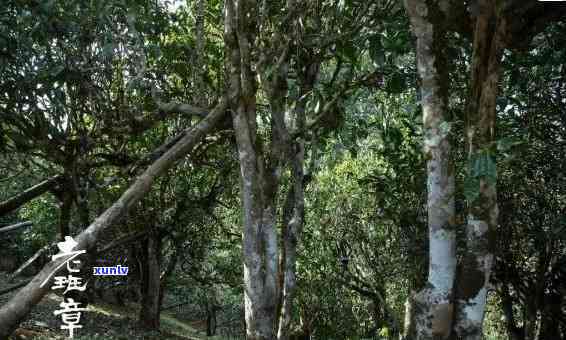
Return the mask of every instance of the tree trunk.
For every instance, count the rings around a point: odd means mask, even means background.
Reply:
[[[197,100],[197,105],[202,107],[206,105],[206,92],[205,88],[206,70],[204,61],[206,57],[205,45],[206,41],[205,28],[205,0],[197,0],[195,3],[195,31],[196,43],[195,66],[196,70],[195,79],[195,88]]]
[[[421,79],[422,105],[423,112],[425,156],[427,160],[427,169],[429,248],[429,269],[427,286],[414,296],[414,334],[409,334],[410,339],[448,339],[451,330],[453,311],[452,297],[456,266],[455,214],[454,199],[454,171],[450,155],[451,145],[449,136],[451,124],[447,109],[447,99],[448,71],[445,57],[446,53],[445,49],[446,45],[444,29],[440,26],[442,10],[432,2],[421,0],[405,0],[405,5],[411,21],[413,32],[417,39],[417,55],[418,71]]]
[[[505,322],[508,336],[510,340],[525,340],[524,333],[524,327],[518,327],[514,316],[513,307],[513,301],[509,293],[508,287],[504,283],[500,292],[501,304],[501,308],[503,312],[505,318]]]
[[[469,166],[466,180],[468,213],[466,231],[466,249],[459,270],[456,286],[456,312],[454,330],[456,339],[481,339],[488,285],[493,261],[498,212],[496,199],[495,138],[496,100],[498,92],[499,69],[504,46],[503,41],[505,26],[505,19],[496,13],[495,3],[487,0],[480,0],[474,35],[471,71],[471,94],[467,112],[466,131]]]
[[[215,306],[208,306],[207,311],[207,336],[212,336],[216,335],[216,329],[217,325],[216,312]]]
[[[247,340],[274,340],[274,327],[278,290],[278,259],[275,198],[278,184],[278,175],[272,171],[276,168],[266,164],[256,124],[256,88],[255,75],[252,69],[251,49],[254,38],[256,25],[254,16],[248,14],[256,11],[256,3],[251,1],[225,1],[225,28],[226,56],[229,67],[229,95],[231,102],[233,123],[239,156],[240,170],[240,193],[242,202],[243,218],[244,295],[246,328]]]
[[[279,340],[288,340],[292,314],[292,307],[293,299],[296,287],[296,264],[297,246],[303,224],[304,216],[303,171],[303,162],[304,156],[303,145],[298,145],[299,149],[293,166],[294,178],[293,188],[289,192],[292,197],[292,213],[291,218],[284,218],[284,222],[283,245],[284,261],[281,275],[284,276],[281,294],[281,306],[280,317],[278,325],[278,334],[277,336]]]
[[[415,322],[415,307],[414,296],[416,292],[411,291],[405,303],[405,311],[403,329],[403,333],[401,339],[404,340],[410,340],[412,336],[416,335]]]
[[[263,191],[266,187],[275,186],[274,179],[265,177],[261,156],[255,149],[250,138],[255,132],[251,133],[246,116],[247,111],[240,109],[234,116],[234,124],[240,157],[241,179],[241,194],[243,206],[243,215],[244,229],[243,233],[245,304],[247,332],[247,339],[273,339],[277,294],[277,267],[278,261],[277,238],[275,219],[275,199],[269,199],[271,193]]]
[[[551,294],[541,316],[541,320],[540,333],[538,339],[542,340],[547,339],[563,339],[560,333],[560,322],[558,319],[564,315],[561,309],[561,301],[562,297],[558,294]]]
[[[524,340],[536,340],[537,338],[538,312],[536,308],[533,303],[532,299],[526,299],[532,301],[527,301],[525,304],[525,309],[523,315]]]
[[[64,241],[66,236],[70,236],[70,226],[71,215],[73,203],[73,195],[70,191],[64,190],[61,195],[60,210],[59,222],[57,234],[57,239],[60,241]]]
[[[218,309],[218,305],[216,295],[216,291],[214,285],[206,288],[207,292],[206,293],[206,300],[207,322],[206,324],[207,328],[207,336],[212,336],[216,335],[217,322],[216,313]]]
[[[144,328],[150,330],[158,330],[160,325],[160,289],[161,287],[160,272],[161,238],[157,230],[153,227],[149,234],[146,243],[147,247],[144,247],[145,257],[144,267],[142,271],[142,298],[139,319],[139,324]]]
[[[173,253],[170,258],[166,268],[160,277],[160,290],[159,305],[161,309],[166,288],[167,288],[168,282],[171,275],[175,269],[178,261],[178,257],[181,250],[180,245],[177,245]]]
[[[183,157],[214,128],[219,121],[225,116],[226,103],[223,97],[213,111],[197,125],[190,129],[184,137],[145,170],[119,199],[101,215],[85,230],[74,238],[79,244],[74,248],[90,250],[95,246],[100,234],[110,226],[117,222],[122,216],[150,190],[155,179],[174,165],[176,161]],[[0,339],[7,338],[15,329],[20,322],[50,289],[53,273],[57,267],[64,264],[64,258],[49,262],[33,280],[11,298],[0,310]]]

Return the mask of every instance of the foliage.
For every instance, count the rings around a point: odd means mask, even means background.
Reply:
[[[270,87],[279,75],[278,52],[285,46],[285,78],[280,85],[283,116],[292,137],[305,145],[305,225],[298,244],[297,289],[293,313],[293,333],[323,339],[394,338],[402,330],[407,297],[425,286],[428,264],[426,161],[424,157],[420,88],[409,22],[399,1],[299,1],[290,21],[282,1],[263,2],[248,63],[258,79],[254,100],[258,140],[253,147],[265,151],[269,143],[277,143]],[[152,152],[191,127],[226,93],[229,73],[223,1],[193,1],[174,8],[167,3],[144,0],[63,1],[5,0],[0,15],[0,202],[58,173],[63,177],[57,186],[0,219],[2,226],[25,220],[33,221],[34,227],[1,238],[4,255],[14,255],[20,264],[42,247],[56,240],[65,212],[70,213],[69,230],[75,236],[112,204],[156,157]],[[485,324],[485,336],[497,338],[507,335],[510,309],[516,328],[524,331],[532,320],[547,331],[566,332],[565,291],[566,133],[566,25],[558,21],[536,36],[529,51],[504,51],[501,93],[497,100],[497,141],[468,158],[464,128],[470,92],[468,81],[472,52],[468,36],[449,34],[447,52],[451,60],[447,109],[453,119],[441,125],[437,137],[449,136],[455,168],[456,172],[456,204],[459,245],[464,244],[464,201],[473,202],[480,197],[481,185],[497,183],[499,218],[495,272]],[[236,144],[230,108],[223,122],[172,170],[165,174],[121,222],[102,237],[97,248],[134,233],[156,229],[161,247],[158,256],[163,277],[166,304],[187,301],[187,314],[200,321],[210,316],[210,306],[218,306],[219,334],[244,335],[242,220],[240,154]],[[138,260],[145,244],[137,240],[98,256],[110,261]],[[275,209],[283,216],[286,196],[293,186],[293,174],[284,163]],[[199,113],[163,109],[163,103],[194,105]],[[292,114],[304,103],[306,126],[298,128]],[[131,275],[132,286],[142,286],[141,277]],[[270,161],[280,156],[276,152],[260,154]],[[314,69],[311,86],[302,78]],[[65,194],[69,194],[71,204],[65,208]],[[557,326],[544,323],[555,317]],[[278,229],[279,243],[285,235]]]

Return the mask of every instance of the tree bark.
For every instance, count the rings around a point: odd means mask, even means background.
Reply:
[[[205,78],[206,74],[205,62],[204,61],[206,57],[205,48],[206,43],[205,26],[205,0],[197,0],[195,6],[196,4],[195,15],[196,51],[195,66],[196,70],[195,75],[195,88],[197,95],[197,104],[200,106],[204,106],[206,102]]]
[[[272,340],[274,336],[274,325],[276,310],[278,284],[277,275],[278,255],[277,244],[275,196],[277,185],[277,178],[265,164],[260,141],[257,135],[256,116],[256,85],[251,56],[252,43],[255,38],[255,17],[249,13],[256,13],[256,3],[252,1],[235,1],[227,0],[225,4],[225,36],[227,63],[229,67],[229,95],[236,141],[238,149],[241,174],[240,179],[240,193],[242,202],[243,218],[244,293],[246,329],[246,338],[252,340]]]
[[[298,146],[296,158],[293,162],[293,187],[290,193],[293,197],[293,209],[291,218],[284,222],[283,244],[284,260],[281,275],[284,276],[281,294],[281,309],[279,318],[277,338],[280,340],[288,340],[292,314],[292,305],[296,287],[296,268],[297,246],[303,226],[304,216],[303,170],[304,150],[301,142]]]
[[[160,272],[161,238],[156,229],[152,227],[149,236],[145,242],[148,247],[144,247],[145,256],[144,267],[142,271],[142,298],[139,319],[139,324],[144,328],[150,330],[158,330],[160,326],[160,289],[161,287]]]
[[[64,190],[61,195],[60,210],[59,208],[60,213],[57,234],[57,239],[60,241],[64,241],[66,236],[70,236],[70,225],[71,215],[73,203],[73,194],[65,189]]]
[[[450,155],[451,150],[450,133],[451,122],[447,111],[447,100],[448,70],[445,58],[446,52],[445,29],[441,26],[442,12],[436,2],[421,0],[405,0],[405,5],[411,21],[413,32],[417,39],[417,55],[418,71],[422,82],[421,86],[424,129],[425,158],[427,159],[427,180],[428,198],[427,202],[429,239],[429,262],[428,285],[414,296],[414,334],[409,334],[410,339],[447,339],[451,331],[453,311],[452,295],[456,268],[456,250],[453,164]]]
[[[212,336],[216,335],[217,324],[217,320],[216,313],[218,309],[218,305],[217,301],[216,292],[214,285],[212,285],[206,288],[206,304],[207,320],[206,324],[207,330],[207,336]]]
[[[320,64],[316,63],[306,63],[300,78],[301,84],[299,98],[303,98],[297,102],[295,111],[296,129],[300,137],[295,141],[291,141],[287,130],[283,124],[285,137],[288,141],[287,152],[287,160],[291,167],[292,180],[284,208],[282,234],[283,242],[281,260],[280,282],[281,286],[280,305],[277,336],[279,340],[289,340],[293,301],[296,288],[296,274],[297,246],[302,232],[304,221],[304,191],[305,187],[304,174],[304,153],[305,143],[303,138],[306,126],[306,120],[305,111],[307,94],[312,90]]]
[[[35,198],[41,195],[55,186],[62,176],[59,175],[46,180],[39,183],[31,187],[11,198],[0,203],[0,217],[16,209]]]
[[[510,340],[524,340],[524,327],[518,327],[514,316],[513,307],[513,301],[510,294],[507,286],[504,283],[500,291],[501,305],[502,310],[505,318],[505,322],[508,336]]]
[[[24,286],[30,282],[30,280],[26,280],[26,281],[21,282],[13,286],[0,290],[0,296],[11,292],[19,288]]]
[[[487,0],[480,0],[478,4],[479,8],[475,26],[471,72],[471,93],[468,105],[466,123],[467,151],[469,163],[466,185],[471,193],[467,195],[466,249],[460,265],[456,286],[456,311],[454,329],[454,334],[457,339],[481,339],[488,285],[494,256],[495,236],[498,215],[497,202],[495,164],[495,138],[496,100],[498,93],[499,70],[504,47],[503,39],[505,34],[506,19],[496,13],[495,3]]]
[[[223,97],[211,113],[198,124],[189,130],[184,137],[143,172],[121,197],[85,230],[74,238],[79,243],[74,249],[93,249],[101,233],[116,222],[136,203],[150,190],[154,180],[174,165],[179,159],[183,157],[214,128],[225,115],[226,103]],[[49,262],[33,280],[11,298],[0,310],[0,338],[7,338],[14,330],[21,321],[49,290],[54,271],[65,262],[62,258],[55,261]],[[47,280],[46,284],[42,286],[42,283]]]
[[[179,254],[182,250],[179,244],[177,244],[173,253],[170,258],[166,268],[160,275],[160,293],[159,302],[160,310],[164,310],[162,309],[164,294],[166,289],[171,275],[175,269],[179,258]]]
[[[562,297],[558,294],[551,294],[548,302],[545,306],[543,311],[541,314],[541,320],[540,331],[538,339],[542,340],[547,339],[561,339],[560,325],[559,316],[563,315],[561,308],[561,303]]]

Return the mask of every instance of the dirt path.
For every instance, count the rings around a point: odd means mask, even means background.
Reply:
[[[77,330],[75,339],[87,338],[91,340],[100,340],[104,339],[113,340],[138,339],[181,339],[200,340],[206,337],[188,324],[177,319],[167,313],[161,313],[161,333],[150,333],[139,328],[136,324],[137,311],[135,305],[130,305],[126,307],[122,307],[101,303],[95,303],[88,306],[88,311],[82,314],[80,323],[83,327]],[[48,294],[43,299],[32,311],[26,320],[20,324],[19,334],[26,335],[25,339],[66,339],[67,331],[60,329],[61,323],[60,316],[56,316],[52,313],[59,308],[62,298],[55,294]],[[0,289],[16,284],[19,282],[8,283],[4,274],[0,274]],[[0,296],[0,306],[9,300],[15,292]]]

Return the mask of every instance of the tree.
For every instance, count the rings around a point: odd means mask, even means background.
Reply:
[[[510,1],[498,4],[479,0],[471,12],[456,2],[441,2],[406,1],[405,5],[409,14],[417,40],[417,58],[419,62],[419,72],[423,82],[421,90],[425,123],[429,112],[442,118],[447,98],[437,89],[447,81],[438,81],[446,71],[441,59],[446,43],[443,39],[449,31],[458,31],[468,35],[472,32],[473,46],[470,83],[470,92],[466,114],[466,129],[468,164],[466,183],[467,215],[466,248],[455,280],[455,240],[453,232],[449,232],[442,242],[444,251],[436,250],[434,244],[433,226],[436,214],[442,213],[444,225],[454,225],[453,206],[453,184],[442,185],[450,190],[443,192],[428,184],[429,195],[442,192],[443,206],[429,209],[430,259],[429,281],[432,290],[424,289],[415,301],[425,307],[416,316],[415,337],[426,339],[436,336],[447,339],[451,334],[460,339],[477,339],[481,338],[487,291],[494,255],[494,237],[497,224],[497,210],[495,160],[494,156],[496,107],[501,59],[505,48],[517,47],[520,38],[523,45],[525,36],[530,38],[541,29],[540,20],[558,19],[563,8],[553,11],[551,7],[533,2],[521,3]],[[450,129],[450,121],[441,126],[442,120],[437,120],[430,136],[435,145],[444,140]],[[444,170],[437,183],[452,183],[452,171]],[[435,266],[434,257],[441,254],[449,266]],[[429,168],[429,181],[435,179],[434,168]],[[435,286],[434,277],[444,277]],[[518,19],[517,13],[524,15],[527,19]],[[434,197],[429,197],[429,205],[434,202]],[[536,21],[539,25],[529,25]],[[441,293],[433,293],[440,288]],[[434,155],[429,163],[435,160]]]
[[[101,215],[85,230],[75,237],[78,244],[77,249],[91,250],[102,232],[118,220],[137,202],[150,190],[154,179],[170,168],[180,158],[184,156],[225,116],[226,103],[222,100],[210,114],[197,125],[186,132],[185,136],[147,168],[119,199]],[[60,259],[46,265],[38,275],[27,285],[18,292],[0,311],[0,336],[7,337],[27,314],[34,305],[39,302],[49,289],[48,285],[52,277],[52,273],[64,260]],[[47,280],[47,284],[42,287],[41,284]]]
[[[505,327],[510,339],[563,339],[565,334],[563,287],[564,234],[563,224],[560,220],[563,182],[560,178],[564,149],[562,143],[564,131],[564,108],[559,102],[564,95],[564,75],[561,70],[563,48],[555,48],[562,45],[564,40],[552,38],[564,30],[564,23],[554,23],[533,39],[533,48],[527,53],[511,56],[503,62],[504,95],[498,100],[508,104],[500,115],[502,122],[498,130],[507,137],[497,142],[498,154],[501,160],[498,169],[501,186],[498,196],[501,208],[493,282],[505,316]]]
[[[416,311],[413,337],[417,339],[447,338],[450,334],[454,307],[452,299],[453,293],[453,284],[456,273],[456,245],[454,197],[455,195],[454,170],[451,158],[450,128],[452,121],[449,116],[447,105],[448,67],[446,57],[446,29],[442,26],[447,14],[435,7],[430,6],[420,1],[405,1],[417,42],[416,50],[419,74],[421,78],[425,157],[427,161],[427,190],[428,194],[427,205],[429,236],[429,267],[427,287],[413,297]]]

